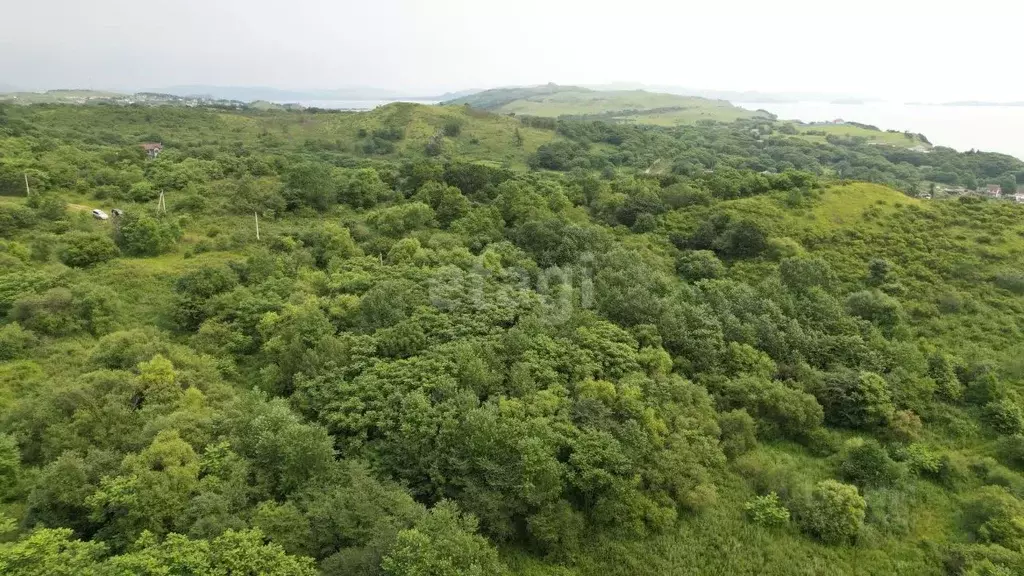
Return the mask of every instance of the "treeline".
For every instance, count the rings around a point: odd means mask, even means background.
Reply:
[[[727,124],[707,122],[693,126],[670,128],[563,118],[557,120],[526,118],[521,120],[528,125],[553,129],[568,140],[544,144],[531,161],[531,166],[553,170],[602,169],[625,166],[645,170],[659,160],[670,163],[672,173],[687,176],[702,170],[716,170],[721,167],[773,172],[798,170],[820,175],[834,175],[845,179],[882,183],[913,194],[924,192],[930,181],[973,189],[990,183],[999,184],[1008,189],[1024,182],[1024,162],[1007,155],[974,151],[959,153],[949,148],[937,147],[927,152],[895,146],[879,146],[862,138],[826,135],[827,143],[813,143],[797,137],[787,124],[763,119],[742,120]],[[608,144],[616,148],[613,152],[593,144]],[[866,128],[873,127],[851,123]]]

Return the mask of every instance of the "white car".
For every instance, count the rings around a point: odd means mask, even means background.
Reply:
[[[96,219],[103,220],[107,220],[109,217],[105,212],[99,209],[92,210],[92,214]]]

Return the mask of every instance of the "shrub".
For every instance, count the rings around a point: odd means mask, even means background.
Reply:
[[[724,265],[713,252],[705,250],[697,250],[683,254],[677,261],[676,267],[680,274],[687,280],[694,281],[705,279],[712,279],[719,278],[725,275],[726,270]]]
[[[1016,273],[1001,273],[996,275],[995,280],[995,284],[1000,288],[1019,295],[1024,294],[1024,275]]]
[[[892,419],[895,411],[887,384],[883,378],[877,374],[869,372],[842,371],[827,374],[821,386],[815,394],[824,409],[826,421],[837,426],[851,428],[869,428],[884,425]]]
[[[849,313],[873,323],[886,331],[891,331],[898,326],[903,315],[902,307],[895,299],[878,290],[866,290],[851,294],[846,301],[846,307]]]
[[[859,486],[866,487],[888,486],[894,483],[900,476],[899,465],[892,460],[884,448],[876,441],[872,439],[865,440],[860,438],[855,438],[845,444],[841,463],[839,467],[841,476],[845,479]]]
[[[757,446],[756,431],[756,424],[753,418],[743,409],[738,409],[720,415],[718,421],[721,432],[721,443],[724,453],[731,459],[752,449]]]
[[[917,440],[920,436],[923,427],[921,418],[911,410],[901,410],[895,412],[893,417],[889,424],[887,436],[893,440],[899,442],[908,443]]]
[[[1024,515],[1024,503],[1017,499],[1002,486],[984,486],[976,491],[965,503],[964,514],[965,521],[968,526],[980,540],[1005,546],[1009,548],[1018,548],[1024,541],[1024,524],[1021,520]]]
[[[724,231],[714,242],[715,249],[727,257],[744,258],[750,258],[758,256],[768,248],[768,236],[764,229],[757,223],[752,220],[740,220],[727,225]]]
[[[0,327],[0,362],[11,360],[18,357],[36,343],[37,339],[31,331],[24,330],[18,323],[11,323]]]
[[[1015,435],[1002,437],[998,440],[997,447],[997,453],[1002,461],[1007,465],[1013,468],[1020,470],[1024,469],[1024,434],[1013,434]]]
[[[828,263],[819,257],[810,258],[804,257],[791,257],[783,260],[778,267],[781,280],[787,288],[796,293],[804,293],[813,287],[819,287],[827,291],[831,289],[836,283],[836,275]]]
[[[744,507],[749,518],[755,523],[766,527],[779,526],[786,524],[790,518],[789,510],[782,504],[778,496],[775,492],[771,492],[763,496],[759,496],[746,503]]]
[[[52,336],[65,336],[84,330],[96,335],[108,332],[114,325],[114,314],[118,305],[116,296],[110,289],[84,284],[80,284],[71,289],[60,287],[51,289],[41,294],[28,295],[16,301],[10,313],[12,318],[28,329]]]
[[[844,484],[834,480],[825,480],[816,485],[807,504],[807,508],[801,519],[803,528],[827,543],[838,544],[855,539],[862,529],[866,510],[866,503],[855,486]]]
[[[936,476],[941,472],[943,464],[943,455],[933,451],[923,444],[911,444],[904,449],[902,455],[903,459],[911,470],[928,475]]]
[[[1019,434],[1024,431],[1024,409],[1013,399],[1008,397],[998,401],[991,402],[985,406],[985,421],[990,425],[999,433],[1005,435],[1012,435]]]
[[[456,137],[460,135],[462,128],[462,121],[458,119],[449,119],[444,122],[443,129],[444,135],[448,137]]]
[[[1007,386],[996,374],[995,370],[992,366],[985,364],[973,366],[962,378],[966,385],[966,400],[973,404],[982,405],[1002,399],[1007,393]]]
[[[65,264],[74,267],[86,267],[118,257],[119,251],[113,240],[108,235],[79,232],[72,232],[63,237],[64,241],[59,253],[60,260]]]
[[[154,256],[170,251],[181,236],[182,232],[177,222],[165,216],[155,217],[136,212],[130,212],[121,218],[118,232],[116,237],[118,245],[125,253],[136,256]]]

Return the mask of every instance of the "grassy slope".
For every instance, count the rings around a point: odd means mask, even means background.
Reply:
[[[606,118],[669,126],[692,123],[701,120],[732,121],[736,119],[755,117],[761,114],[736,107],[725,101],[650,92],[640,90],[618,91],[597,91],[575,87],[542,86],[534,88],[501,89],[489,91],[452,101],[453,104],[464,104],[497,112],[549,117],[591,115],[607,115]],[[659,111],[647,114],[642,111],[658,110],[666,108],[678,108],[674,110]]]
[[[794,123],[793,126],[798,130],[800,138],[814,142],[826,142],[826,137],[819,134],[812,134],[808,132],[824,132],[828,135],[863,138],[872,143],[899,147],[928,149],[932,146],[918,140],[906,138],[903,133],[897,133],[871,130],[850,124],[824,125],[807,125]]]

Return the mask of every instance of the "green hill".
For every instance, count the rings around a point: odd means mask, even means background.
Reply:
[[[605,120],[668,126],[693,123],[700,120],[710,120],[728,122],[742,118],[765,117],[762,113],[748,111],[721,100],[647,92],[642,90],[600,91],[578,87],[549,84],[541,86],[493,89],[445,102],[452,105],[468,105],[472,107],[506,114],[510,113],[546,117],[556,117],[567,116],[600,118]]]
[[[927,153],[833,133],[811,140],[792,125],[767,118],[663,127],[586,120],[512,117],[464,106],[390,105],[366,112],[0,104],[0,574],[139,574],[655,576],[907,574],[969,576],[1024,574],[1024,205],[974,194],[934,201],[924,193],[934,181],[966,186],[1024,181],[1024,162],[1003,155],[935,148]],[[146,155],[142,142],[162,142],[159,156]]]

